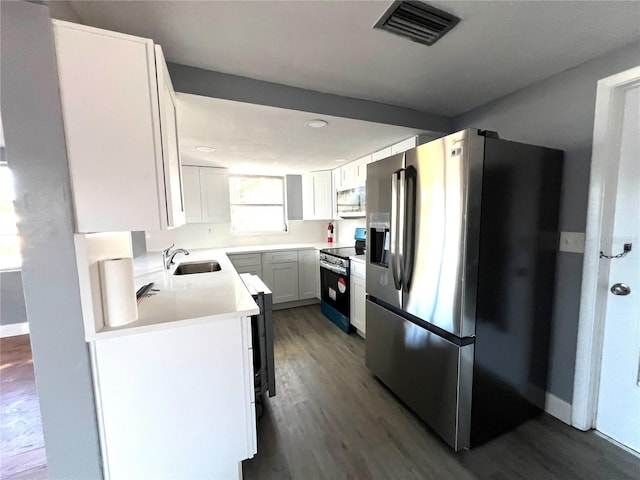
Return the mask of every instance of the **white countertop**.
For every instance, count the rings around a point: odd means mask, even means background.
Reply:
[[[360,255],[351,256],[348,258],[352,261],[354,261],[360,263],[364,265],[366,262],[366,257],[365,253]]]
[[[138,306],[138,320],[119,327],[102,327],[90,340],[95,340],[154,331],[221,319],[249,316],[259,313],[257,305],[230,261],[226,254],[243,253],[258,253],[281,250],[295,250],[337,248],[352,245],[344,243],[315,243],[311,244],[290,244],[255,246],[229,247],[222,249],[191,249],[189,255],[178,254],[171,269],[165,270],[162,264],[162,254],[158,252],[148,252],[134,259],[135,289],[154,281],[153,289],[160,290],[149,297],[144,298]],[[178,276],[172,275],[180,263],[204,260],[215,260],[220,264],[221,270],[217,272]],[[353,257],[358,261],[360,256]]]
[[[153,331],[215,320],[248,316],[258,314],[259,310],[255,302],[223,250],[215,249],[193,250],[188,257],[178,253],[175,264],[169,271],[162,269],[162,253],[146,253],[134,260],[135,285],[137,289],[150,282],[154,282],[153,288],[160,290],[150,297],[144,298],[138,306],[138,320],[119,327],[103,327],[96,335],[96,339],[100,339]],[[220,264],[221,270],[216,272],[177,276],[172,274],[180,263],[201,260],[215,260]]]
[[[353,247],[353,243],[335,243],[337,242],[331,243],[325,242],[321,243],[285,244],[251,246],[229,247],[223,249],[227,254],[246,253],[259,253],[282,250],[298,250],[315,249],[319,250],[329,248]]]

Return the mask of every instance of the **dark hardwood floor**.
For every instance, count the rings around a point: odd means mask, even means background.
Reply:
[[[275,341],[277,396],[265,401],[264,415],[259,422],[258,455],[243,463],[244,480],[267,479],[466,479],[640,479],[640,459],[620,449],[591,432],[581,432],[545,414],[482,446],[455,454],[391,394],[364,366],[364,340],[354,335],[346,335],[320,314],[318,305],[275,312]]]
[[[31,350],[28,334],[0,339],[0,478],[7,480],[38,480],[47,478],[46,459],[39,406],[34,375]]]
[[[364,340],[354,335],[346,335],[321,315],[318,305],[275,312],[275,320],[277,397],[265,400],[264,415],[259,422],[258,455],[243,463],[244,480],[267,479],[394,479],[490,479],[495,480],[528,479],[604,479],[611,480],[640,479],[640,459],[618,448],[591,432],[580,432],[547,415],[543,415],[481,447],[455,454],[393,396],[364,366]],[[48,478],[28,336],[0,339],[0,478],[8,480],[38,480]]]

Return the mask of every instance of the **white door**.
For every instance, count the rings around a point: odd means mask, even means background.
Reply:
[[[620,159],[613,231],[610,254],[616,254],[623,251],[624,244],[632,244],[632,250],[620,258],[600,260],[609,263],[609,283],[601,287],[609,289],[617,283],[624,284],[630,288],[630,294],[617,296],[608,291],[596,424],[596,429],[620,443],[640,453],[640,162],[640,86],[625,91],[619,160]]]

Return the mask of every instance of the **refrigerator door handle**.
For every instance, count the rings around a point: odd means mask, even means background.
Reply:
[[[406,291],[410,290],[415,258],[415,239],[416,217],[417,185],[417,172],[414,167],[405,168],[404,177],[405,192],[403,197],[405,204],[404,208],[403,243],[403,259],[402,282],[403,286]]]
[[[390,234],[390,261],[393,280],[396,290],[400,290],[402,287],[398,263],[398,251],[397,253],[399,229],[398,226],[399,190],[398,186],[400,169],[392,174],[392,196]]]
[[[398,260],[400,275],[400,282],[403,288],[407,287],[405,280],[405,239],[406,217],[406,170],[402,168],[399,172],[399,186],[400,186],[398,194],[398,229]]]

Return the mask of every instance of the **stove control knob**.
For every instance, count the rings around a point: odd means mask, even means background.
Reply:
[[[337,260],[337,264],[342,266],[344,265],[343,260],[339,260],[341,259]]]

